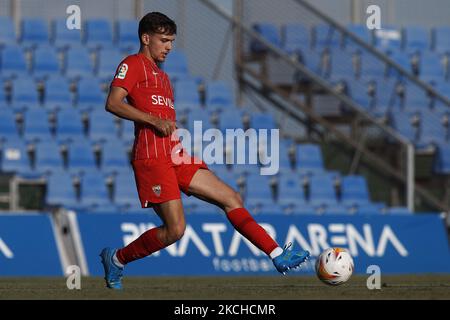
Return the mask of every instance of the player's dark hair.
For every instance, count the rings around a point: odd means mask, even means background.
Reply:
[[[149,12],[140,20],[138,29],[139,39],[141,39],[142,34],[146,33],[150,34],[154,34],[156,33],[170,35],[176,34],[177,30],[177,27],[174,21],[165,15],[159,12]]]

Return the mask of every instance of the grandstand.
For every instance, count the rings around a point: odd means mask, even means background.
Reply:
[[[237,1],[234,16],[215,1],[195,0],[184,9],[173,0],[154,6],[176,17],[179,12],[202,12],[197,24],[181,20],[180,43],[161,67],[168,73],[173,85],[179,127],[193,131],[195,121],[202,121],[203,130],[217,129],[224,134],[227,129],[280,129],[278,174],[270,176],[260,175],[265,150],[258,150],[257,164],[207,164],[221,179],[241,192],[246,205],[257,218],[277,226],[276,219],[283,219],[279,228],[289,234],[286,225],[324,222],[328,233],[345,231],[328,226],[354,223],[360,227],[377,219],[402,226],[412,219],[432,218],[445,245],[450,211],[450,63],[449,27],[422,27],[411,24],[387,26],[381,30],[370,31],[361,23],[342,23],[305,1],[283,0],[276,4],[288,20],[268,19],[275,5],[265,1],[259,7],[257,1]],[[58,246],[52,250],[61,257],[61,265],[78,264],[85,275],[102,273],[95,264],[101,233],[115,233],[113,242],[121,244],[123,233],[145,231],[144,223],[158,223],[156,218],[147,219],[145,210],[140,208],[129,159],[134,136],[133,124],[104,111],[105,100],[115,69],[123,58],[139,49],[136,16],[118,17],[87,15],[80,30],[67,30],[65,16],[59,15],[0,15],[0,207],[5,213],[1,218],[45,213],[52,225]],[[221,221],[219,209],[209,204],[183,195],[185,210],[197,231],[202,229],[200,220]],[[212,30],[225,34],[223,42],[212,42],[213,49],[190,48],[188,35],[216,20]],[[404,272],[441,272],[448,266],[435,260],[430,268],[411,267]],[[179,272],[172,268],[147,270],[143,261],[133,272],[140,275]],[[200,50],[211,52],[219,64],[204,63]],[[232,43],[238,49],[232,54],[220,46]],[[4,274],[21,274],[25,271],[11,267]],[[198,156],[198,143],[185,148]],[[223,74],[220,64],[226,65],[235,75]],[[192,272],[194,262],[188,261],[183,272]],[[247,145],[233,155],[252,152]],[[227,273],[210,267],[206,274]],[[300,231],[313,237],[311,228]],[[171,256],[163,255],[167,264],[171,264]],[[126,1],[131,9],[138,1]],[[199,141],[204,150],[209,142]]]

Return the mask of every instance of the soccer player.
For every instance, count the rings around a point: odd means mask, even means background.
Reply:
[[[133,121],[135,125],[135,138],[132,155],[132,165],[142,208],[152,208],[162,221],[162,225],[149,230],[125,247],[120,249],[104,248],[100,254],[105,273],[107,288],[122,289],[123,267],[132,261],[143,258],[172,244],[184,236],[185,222],[180,190],[222,208],[235,229],[272,259],[275,267],[279,272],[285,274],[289,269],[298,267],[309,258],[309,251],[294,251],[285,246],[283,250],[254,219],[244,207],[240,195],[211,172],[203,161],[195,161],[182,147],[176,135],[176,118],[173,92],[168,76],[157,65],[164,62],[173,45],[177,29],[175,23],[163,13],[151,12],[144,16],[139,23],[140,52],[126,57],[120,64],[111,85],[106,104],[106,110],[122,118]],[[183,159],[182,163],[172,160],[176,157]]]

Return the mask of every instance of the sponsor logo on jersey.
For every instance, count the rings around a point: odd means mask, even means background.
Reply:
[[[124,79],[128,70],[128,65],[126,63],[122,63],[115,77],[116,78],[120,79]]]

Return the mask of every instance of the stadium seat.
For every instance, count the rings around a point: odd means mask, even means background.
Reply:
[[[118,138],[118,130],[117,130],[114,116],[112,114],[105,111],[104,108],[96,107],[89,113],[89,138],[93,141],[98,141],[113,140]]]
[[[97,58],[97,68],[96,73],[98,78],[105,82],[110,82],[113,78],[115,74],[116,69],[124,57],[120,52],[115,49],[111,50],[103,49],[98,51]]]
[[[16,116],[14,112],[10,109],[2,108],[0,108],[0,143],[2,139],[9,140],[13,140],[18,139],[18,131],[16,125]]]
[[[281,174],[278,180],[277,195],[278,193],[277,203],[283,205],[287,205],[291,206],[300,207],[304,205],[306,201],[304,191],[299,178],[297,175],[289,175],[289,176]]]
[[[25,57],[21,47],[15,45],[11,45],[4,48],[1,52],[0,60],[1,64],[1,69],[0,67],[1,74],[3,78],[7,78],[21,76],[27,76],[28,72]]]
[[[326,76],[330,75],[333,79],[339,76],[343,76],[348,79],[357,75],[354,69],[353,62],[353,54],[336,48],[336,49],[327,51],[330,56],[330,65],[329,69],[323,74]]]
[[[390,207],[388,208],[386,213],[388,214],[399,215],[407,215],[414,214],[406,207],[396,206],[394,207]]]
[[[415,119],[417,116],[415,112],[411,113],[407,113],[402,111],[391,111],[391,123],[394,128],[403,136],[413,142],[417,142],[418,138],[419,131],[417,125],[415,128],[414,123]]]
[[[327,205],[322,208],[321,207],[318,211],[318,213],[326,215],[347,215],[352,213],[349,207],[346,206],[341,204],[337,204],[339,205]]]
[[[256,130],[263,129],[268,129],[266,130],[275,129],[279,129],[279,127],[276,123],[274,118],[272,114],[268,113],[251,113],[250,118],[250,128],[252,128]]]
[[[345,205],[351,206],[358,205],[365,205],[370,203],[370,199],[366,180],[363,176],[353,175],[342,177],[341,182],[341,203]]]
[[[314,42],[314,46],[315,50],[330,47],[339,47],[341,40],[340,36],[340,32],[328,24],[318,24],[313,27]]]
[[[130,141],[134,140],[135,136],[134,135],[135,130],[134,123],[133,121],[125,120],[121,120],[121,125],[120,136],[123,141]]]
[[[182,111],[195,109],[200,107],[201,103],[199,93],[199,87],[196,81],[192,79],[187,80],[179,80],[174,83],[175,105],[176,110],[182,112]]]
[[[24,138],[29,141],[48,141],[52,140],[52,137],[49,122],[49,114],[47,110],[42,108],[29,108],[24,114]]]
[[[65,73],[66,77],[72,78],[78,78],[82,77],[91,78],[93,75],[93,65],[91,60],[90,55],[86,48],[82,47],[73,47],[67,51],[65,57]]]
[[[290,54],[296,53],[305,49],[311,48],[310,47],[311,42],[310,37],[310,32],[307,26],[302,24],[296,24],[290,23],[292,24],[286,24],[282,29],[284,33],[283,50]]]
[[[175,49],[170,52],[165,61],[162,65],[162,69],[167,73],[171,80],[176,81],[180,79],[186,78],[190,76],[189,69],[186,54],[182,51]]]
[[[8,45],[7,46],[16,44],[16,31],[14,25],[13,19],[9,16],[0,16],[0,47],[4,45]]]
[[[442,26],[438,27],[433,28],[433,40],[434,38],[433,45],[434,51],[440,53],[444,53],[450,51],[450,40],[448,36],[450,32],[450,26]]]
[[[128,48],[139,45],[138,32],[138,20],[119,20],[117,23],[117,38],[119,47],[122,49]]]
[[[361,40],[365,42],[369,45],[371,45],[373,41],[372,34],[372,32],[368,29],[366,25],[358,24],[352,24],[347,26],[347,30],[357,37]],[[344,37],[344,45],[347,50],[349,50],[353,48],[359,48],[359,44],[358,44],[349,37]]]
[[[85,32],[85,42],[87,47],[92,49],[101,48],[111,48],[113,45],[113,36],[111,22],[105,19],[88,19],[85,24],[86,29]]]
[[[271,44],[278,48],[281,48],[281,40],[280,33],[277,27],[270,23],[257,23],[252,26],[252,28],[255,32],[259,33],[262,38],[267,41]],[[253,40],[250,45],[251,52],[257,54],[266,52],[267,48],[264,44],[257,40]]]
[[[96,108],[103,107],[105,103],[106,99],[106,95],[102,90],[100,81],[96,78],[81,78],[77,84],[77,107],[81,109],[86,108]]]
[[[63,108],[72,107],[73,103],[72,94],[70,90],[70,84],[65,77],[59,76],[53,76],[45,81],[45,85],[44,104],[48,109]]]
[[[419,73],[420,77],[424,80],[435,77],[435,78],[439,78],[443,80],[446,74],[443,62],[442,61],[443,59],[441,54],[428,51],[421,51],[420,54]]]
[[[316,173],[320,173],[324,171],[324,168],[322,154],[320,146],[312,144],[301,144],[297,146],[296,159],[296,166],[297,170],[301,173],[307,174]]]
[[[103,172],[109,172],[111,173],[119,171],[130,168],[130,161],[127,152],[127,146],[123,142],[113,139],[112,139],[102,144],[101,163],[101,168]]]
[[[15,140],[9,140],[4,143],[1,148],[1,168],[1,172],[18,173],[28,174],[31,170],[29,157],[28,156],[27,147],[23,141],[14,139]]]
[[[70,140],[75,141],[79,139],[83,138],[84,134],[81,115],[78,110],[71,108],[65,108],[67,109],[62,109],[57,113],[57,117],[56,136],[59,141]]]
[[[355,212],[353,213],[360,215],[376,215],[383,214],[383,211],[384,205],[377,204],[371,203],[367,203],[369,204],[358,204],[355,208]]]
[[[59,144],[53,140],[43,140],[35,144],[35,152],[34,171],[41,173],[55,172],[61,172],[63,169],[63,160],[62,158]]]
[[[207,84],[206,89],[206,105],[208,109],[215,110],[222,110],[233,106],[233,100],[234,100],[231,89],[229,86],[229,83],[222,81],[212,81]]]
[[[11,103],[17,106],[23,107],[24,106],[32,108],[32,107],[36,107],[40,105],[39,97],[37,89],[37,83],[29,77],[22,76],[17,78],[13,82],[12,99]]]
[[[245,202],[250,205],[262,205],[269,204],[269,205],[274,203],[274,199],[270,184],[272,179],[266,176],[256,175],[249,175],[246,179],[246,185]]]
[[[406,26],[404,29],[404,39],[405,49],[408,53],[416,50],[419,51],[425,51],[431,49],[431,39],[430,32],[425,28],[418,26]]]
[[[59,75],[60,71],[59,62],[56,50],[50,46],[41,45],[33,51],[33,59],[32,68],[34,77],[38,78],[42,78],[47,77],[53,75]]]
[[[134,178],[132,170],[123,170],[115,176],[114,185],[114,204],[122,206],[134,206],[139,200]]]
[[[335,188],[335,182],[332,174],[328,174],[323,173],[321,174],[316,174],[310,177],[309,186],[309,203],[314,206],[334,206],[338,205]]]
[[[108,192],[106,184],[106,177],[100,172],[91,171],[84,173],[81,177],[81,196],[80,200],[81,204],[90,207],[99,207],[109,205],[111,201],[108,195]]]
[[[438,114],[427,111],[425,111],[419,114],[420,121],[419,134],[419,143],[426,145],[437,144],[441,144],[446,142],[446,135],[447,137],[446,129],[442,123],[441,119]]]
[[[97,167],[95,161],[93,150],[93,146],[89,140],[82,139],[69,143],[68,158],[68,168],[72,173],[79,172],[86,172],[95,170]]]
[[[72,47],[70,46],[79,47],[81,44],[81,29],[71,29],[67,28],[67,24],[66,19],[58,19],[53,21],[52,28],[52,39],[54,44],[57,48]]]
[[[22,45],[27,46],[32,46],[49,45],[49,31],[47,23],[44,19],[38,18],[24,18],[22,21],[22,26],[21,41]]]
[[[50,206],[55,206],[74,207],[79,205],[76,194],[74,186],[74,179],[73,175],[68,172],[64,171],[55,171],[47,176],[46,181],[46,204]]]
[[[219,124],[219,128],[224,134],[226,131],[226,129],[230,129],[243,128],[242,117],[243,119],[243,112],[239,109],[235,107],[225,108],[221,113],[220,112],[218,118]]]

